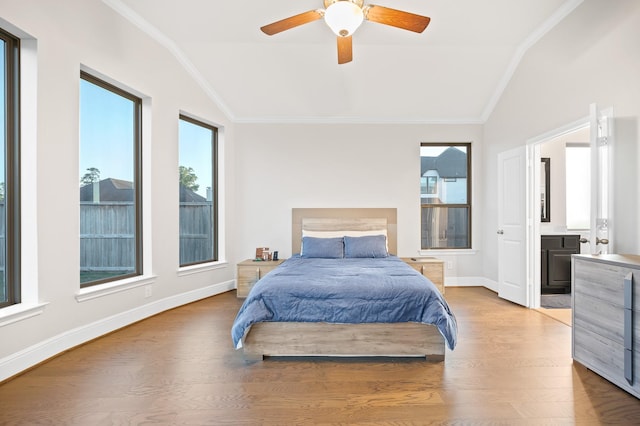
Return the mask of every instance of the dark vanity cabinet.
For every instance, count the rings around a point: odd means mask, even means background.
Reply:
[[[571,293],[571,255],[580,253],[580,235],[541,235],[541,294],[562,293]]]

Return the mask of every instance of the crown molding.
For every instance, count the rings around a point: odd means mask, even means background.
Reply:
[[[157,28],[119,0],[102,0],[104,3],[160,44],[171,52],[176,59],[203,90],[207,95],[221,110],[226,117],[232,121],[236,120],[234,114],[196,67],[187,57],[174,41],[169,38]]]
[[[238,117],[231,110],[196,67],[181,50],[176,43],[120,0],[101,0],[108,6],[170,51],[176,59],[230,121],[235,123],[254,124],[484,124],[488,120],[527,51],[545,35],[581,4],[585,0],[567,0],[546,20],[523,41],[517,48],[490,99],[479,117],[457,118],[402,118],[394,119],[374,117]]]
[[[535,30],[518,46],[494,92],[486,106],[481,116],[482,122],[486,122],[490,116],[519,65],[526,52],[548,32],[552,29],[581,4],[585,0],[568,0]]]

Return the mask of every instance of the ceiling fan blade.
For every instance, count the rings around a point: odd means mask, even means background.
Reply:
[[[366,7],[365,14],[365,19],[370,21],[387,25],[419,33],[423,32],[429,23],[431,18],[411,13],[375,5],[370,5]]]
[[[304,24],[309,23],[322,18],[323,14],[321,10],[312,10],[296,15],[281,20],[261,27],[261,30],[268,35],[273,35],[281,32]]]
[[[352,36],[345,36],[347,37],[337,36],[338,60],[338,64],[342,64],[347,63],[352,61]]]

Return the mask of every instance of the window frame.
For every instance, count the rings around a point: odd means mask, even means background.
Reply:
[[[219,261],[219,210],[218,197],[219,190],[218,161],[219,153],[218,146],[219,132],[219,128],[213,125],[192,117],[183,113],[179,113],[179,119],[194,125],[202,127],[212,131],[211,147],[212,175],[211,173],[212,183],[212,258],[204,260],[186,263],[181,263],[180,258],[181,254],[179,251],[179,267],[181,268],[215,262]],[[179,231],[179,239],[181,236],[180,229]],[[180,140],[177,142],[180,144]]]
[[[5,151],[5,189],[5,279],[6,301],[0,301],[0,308],[18,304],[22,302],[21,287],[21,231],[20,155],[20,39],[0,27],[0,37],[5,43],[5,77],[6,81],[5,90],[5,118],[5,133],[2,137]]]
[[[143,184],[143,169],[142,158],[143,144],[142,125],[143,101],[140,97],[133,94],[86,71],[81,70],[79,78],[127,99],[134,103],[134,141],[133,145],[134,153],[134,181],[133,185],[134,191],[134,220],[136,228],[134,234],[135,259],[134,264],[134,271],[131,273],[80,283],[80,289],[88,288],[96,285],[123,280],[143,275],[143,196],[142,192]]]
[[[465,147],[467,151],[466,160],[467,181],[466,190],[466,203],[423,203],[421,196],[420,198],[420,251],[436,251],[441,250],[445,251],[458,250],[467,250],[472,249],[472,142],[421,142],[420,147],[438,146],[443,147]],[[424,209],[435,209],[438,208],[462,208],[466,209],[468,226],[467,233],[467,243],[465,246],[451,247],[423,247],[423,239],[422,235],[424,227],[422,221]]]

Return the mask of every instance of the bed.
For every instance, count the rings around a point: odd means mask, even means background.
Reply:
[[[233,344],[249,359],[261,359],[266,356],[353,356],[420,357],[435,361],[444,361],[446,347],[453,349],[456,343],[457,327],[455,317],[434,284],[396,257],[397,223],[395,209],[292,209],[292,257],[256,283],[240,309],[232,327]],[[343,253],[338,253],[341,244]]]

